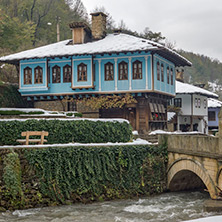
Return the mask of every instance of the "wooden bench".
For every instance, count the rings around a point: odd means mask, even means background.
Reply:
[[[21,136],[26,137],[26,139],[17,139],[16,141],[20,143],[25,145],[29,145],[29,143],[33,143],[44,144],[42,143],[47,142],[46,138],[45,140],[44,137],[49,135],[49,133],[45,131],[25,131],[27,132],[23,132],[22,131]],[[32,139],[28,138],[31,136],[41,136],[41,138],[39,139]]]

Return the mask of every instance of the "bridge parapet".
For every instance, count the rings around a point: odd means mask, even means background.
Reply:
[[[167,140],[168,151],[192,155],[204,156],[216,158],[222,157],[222,147],[219,146],[219,140],[221,140],[217,137],[204,135],[184,134],[171,134],[169,135],[160,135],[159,138],[159,142],[162,143],[162,142]]]

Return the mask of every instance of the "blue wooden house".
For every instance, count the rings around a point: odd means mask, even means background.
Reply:
[[[105,95],[123,95],[130,93],[137,101],[137,103],[128,105],[121,109],[98,110],[99,117],[104,118],[114,118],[119,117],[128,119],[131,123],[133,128],[142,132],[146,132],[152,129],[164,129],[167,124],[167,117],[166,112],[167,100],[175,96],[175,67],[190,66],[191,63],[174,51],[154,42],[126,34],[120,33],[106,34],[106,15],[100,12],[92,14],[92,26],[90,29],[85,23],[79,22],[75,22],[69,25],[72,31],[72,39],[17,53],[0,58],[0,62],[15,64],[19,70],[19,91],[23,97],[34,102],[35,107],[53,110],[62,110],[61,101],[64,97],[77,98]],[[75,104],[67,104],[66,109],[71,110],[76,109]],[[81,112],[89,114],[96,111],[85,110],[82,106]]]

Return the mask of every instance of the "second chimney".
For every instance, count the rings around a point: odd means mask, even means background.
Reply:
[[[107,15],[102,12],[97,12],[95,13],[91,13],[92,19],[92,36],[93,40],[99,40],[105,37],[106,35],[106,19]]]
[[[91,31],[87,24],[83,22],[74,22],[70,24],[69,25],[72,30],[72,38],[73,44],[81,44],[91,41]]]

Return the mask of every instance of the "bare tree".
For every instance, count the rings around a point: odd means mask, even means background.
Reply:
[[[85,7],[81,0],[65,0],[65,2],[71,9],[73,13],[73,15],[75,19],[79,19],[88,20],[88,15]]]
[[[174,40],[173,42],[168,39],[167,40],[166,38],[165,43],[164,45],[168,48],[171,49],[175,49],[176,47],[176,43]]]

